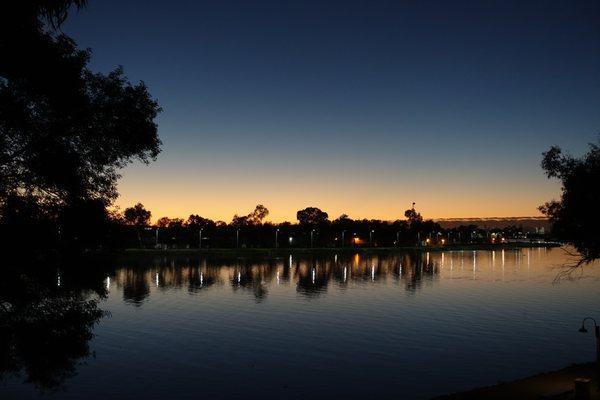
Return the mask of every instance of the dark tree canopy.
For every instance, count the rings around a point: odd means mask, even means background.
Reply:
[[[123,215],[125,222],[131,225],[142,227],[149,225],[151,216],[151,212],[145,209],[142,203],[138,203],[134,206],[125,209]]]
[[[555,146],[543,154],[542,167],[546,172],[547,178],[558,178],[562,183],[562,187],[560,200],[552,200],[539,207],[540,211],[549,217],[553,225],[553,233],[558,239],[574,246],[581,255],[581,262],[590,262],[600,257],[600,232],[598,228],[600,221],[600,213],[598,208],[600,204],[600,146],[590,143],[588,152],[582,158],[577,158],[564,154],[560,148]]]
[[[161,143],[158,137],[155,119],[160,111],[158,104],[150,95],[144,83],[130,84],[120,67],[107,74],[94,73],[87,67],[91,51],[78,49],[74,41],[56,29],[65,19],[70,6],[82,7],[86,1],[19,1],[0,17],[0,121],[0,207],[15,197],[26,198],[56,218],[61,209],[91,202],[109,205],[117,196],[116,184],[119,177],[118,170],[133,160],[148,162],[158,155]]]
[[[421,214],[416,211],[413,206],[413,208],[409,209],[406,210],[404,214],[408,221],[411,226],[414,224],[418,224],[422,222],[423,220]]]
[[[328,221],[328,213],[323,211],[318,208],[314,207],[308,207],[304,209],[297,211],[297,219],[301,225],[316,226],[320,225]]]
[[[255,208],[250,214],[241,216],[236,214],[234,216],[232,219],[232,225],[240,227],[241,226],[249,226],[260,225],[269,213],[269,211],[263,204],[258,204]]]

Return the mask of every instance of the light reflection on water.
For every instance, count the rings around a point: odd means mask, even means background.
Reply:
[[[115,271],[106,275],[103,284],[109,296],[99,305],[112,313],[97,326],[91,347],[97,356],[87,360],[56,397],[75,398],[138,397],[147,398],[246,398],[250,397],[299,398],[423,398],[511,379],[593,358],[593,339],[576,332],[582,316],[598,316],[599,266],[589,266],[578,279],[553,284],[559,266],[569,261],[562,249],[535,248],[518,250],[403,253],[379,255],[339,253],[328,256],[289,256],[258,260],[247,259],[161,257],[122,262]],[[33,394],[28,387],[13,381],[4,388],[10,394]]]

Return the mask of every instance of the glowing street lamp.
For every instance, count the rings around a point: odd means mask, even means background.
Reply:
[[[237,228],[236,231],[236,248],[239,248],[239,236],[240,228]]]
[[[277,250],[278,246],[278,237],[279,229],[278,227],[275,231],[275,247]]]
[[[345,239],[345,234],[346,230],[342,230],[341,235],[341,247],[344,247]]]
[[[369,233],[369,244],[372,248],[372,238],[374,231],[375,230],[371,230]]]
[[[199,249],[203,248],[202,247],[202,233],[203,229],[201,228],[199,231]]]
[[[315,229],[312,229],[310,233],[311,248],[313,248],[313,242],[314,244],[313,238],[314,240],[314,235]]]

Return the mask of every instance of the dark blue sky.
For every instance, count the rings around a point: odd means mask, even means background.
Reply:
[[[93,48],[92,68],[103,72],[122,64],[130,80],[144,80],[165,110],[158,120],[165,147],[158,162],[149,167],[128,167],[120,188],[124,205],[140,200],[160,215],[185,216],[192,212],[223,219],[263,201],[272,211],[273,219],[292,219],[299,206],[318,205],[335,216],[344,210],[354,217],[396,218],[415,199],[425,214],[432,217],[510,215],[536,215],[536,205],[558,194],[556,185],[546,180],[539,166],[542,151],[556,143],[577,154],[600,133],[600,1],[269,1],[123,1],[91,0],[87,9],[72,15],[63,29],[83,47]]]

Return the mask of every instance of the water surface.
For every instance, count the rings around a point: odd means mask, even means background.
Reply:
[[[420,399],[507,380],[594,359],[593,337],[576,332],[583,316],[598,316],[599,267],[588,267],[574,279],[553,283],[561,265],[570,260],[563,250],[538,248],[508,251],[464,251],[415,254],[301,256],[261,259],[198,257],[160,257],[121,261],[109,272],[96,273],[83,283],[58,270],[55,279],[58,290],[80,290],[84,298],[101,298],[97,306],[111,313],[97,320],[87,351],[72,357],[72,369],[50,383],[28,375],[26,358],[12,374],[6,374],[0,390],[1,397],[94,398],[286,398],[389,398]],[[66,368],[59,363],[51,363],[51,369]]]

